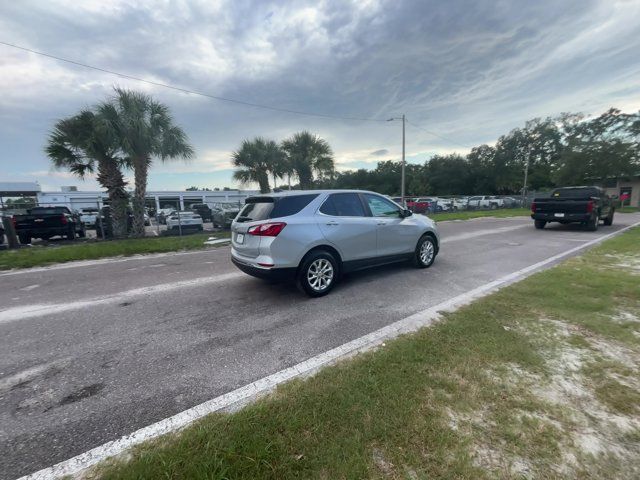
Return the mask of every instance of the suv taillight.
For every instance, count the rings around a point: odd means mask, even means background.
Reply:
[[[65,225],[68,223],[67,217],[65,215],[61,215],[61,222],[64,226]]]
[[[587,204],[587,212],[589,213],[593,212],[594,207],[594,203],[591,199]]]
[[[247,232],[248,234],[258,236],[265,236],[274,237],[278,235],[282,231],[287,224],[283,222],[278,222],[276,223],[267,223],[250,227]]]
[[[531,210],[534,214],[536,210],[536,206],[535,202],[532,202],[531,205]]]

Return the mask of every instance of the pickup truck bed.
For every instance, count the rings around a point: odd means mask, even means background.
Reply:
[[[615,207],[611,198],[598,187],[567,187],[554,190],[550,197],[535,198],[531,206],[531,217],[535,222],[536,228],[543,228],[548,222],[558,222],[563,224],[574,223],[580,223],[584,225],[590,230],[597,230],[600,220],[604,220],[604,225],[612,225]]]

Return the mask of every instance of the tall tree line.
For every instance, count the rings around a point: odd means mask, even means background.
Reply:
[[[494,146],[485,144],[473,148],[468,154],[435,155],[423,164],[407,164],[407,195],[504,194],[517,194],[522,191],[525,165],[529,164],[527,187],[529,191],[542,190],[564,185],[593,184],[640,174],[640,113],[627,114],[613,108],[596,117],[588,119],[579,114],[563,114],[558,117],[536,118],[500,137]],[[332,179],[315,182],[320,186],[329,188],[363,188],[391,195],[399,194],[401,167],[399,162],[382,161],[372,170],[362,169],[337,173]]]

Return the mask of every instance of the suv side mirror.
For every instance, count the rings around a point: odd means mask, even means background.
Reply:
[[[404,218],[412,216],[413,212],[411,210],[407,209],[403,209],[400,214],[402,218]]]

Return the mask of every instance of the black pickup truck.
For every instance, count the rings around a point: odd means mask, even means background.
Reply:
[[[531,216],[537,229],[543,229],[548,222],[558,222],[562,224],[575,223],[582,223],[590,232],[598,229],[600,220],[604,220],[604,225],[612,225],[617,201],[606,194],[601,188],[593,186],[581,186],[559,188],[553,191],[549,197],[535,198],[531,206]]]
[[[22,244],[29,244],[32,238],[39,238],[47,240],[56,235],[70,239],[74,239],[77,237],[85,237],[86,233],[85,227],[80,218],[79,214],[71,212],[67,207],[59,207],[35,207],[28,210],[26,215],[13,215],[13,222],[16,233],[19,239]]]

